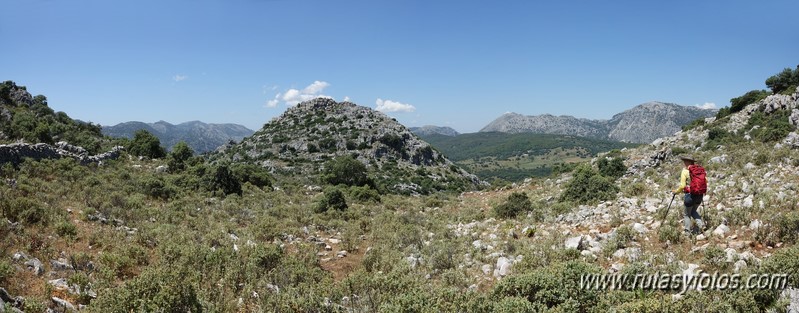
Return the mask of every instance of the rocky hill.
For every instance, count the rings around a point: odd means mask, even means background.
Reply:
[[[212,151],[232,140],[237,142],[255,132],[241,125],[235,124],[210,124],[197,121],[186,122],[174,125],[164,121],[160,121],[155,123],[146,123],[133,121],[118,124],[113,126],[104,126],[102,129],[103,134],[113,137],[118,137],[133,138],[135,132],[142,129],[146,130],[159,138],[163,146],[169,149],[179,142],[184,140],[196,153],[203,153]]]
[[[420,127],[411,127],[408,129],[417,135],[422,137],[426,136],[436,135],[453,136],[457,136],[460,134],[456,130],[450,127],[442,126],[427,125]]]
[[[593,120],[568,116],[555,116],[547,114],[534,116],[527,116],[515,113],[507,113],[494,120],[481,130],[481,132],[532,133],[537,133],[571,135],[601,139],[637,143],[648,143],[657,138],[671,135],[680,130],[682,126],[702,117],[714,116],[717,110],[701,109],[697,107],[658,102],[648,102],[615,115],[609,120]]]
[[[110,141],[105,139],[101,133],[99,125],[72,120],[65,112],[55,112],[48,104],[47,98],[43,95],[31,95],[25,86],[21,86],[12,81],[0,82],[0,143],[9,143],[21,141],[31,144],[41,143],[51,145],[60,142],[65,145],[76,145],[81,147],[91,154],[99,153],[105,149],[110,149],[113,145]]]
[[[378,183],[391,192],[412,193],[427,193],[435,190],[452,189],[470,189],[483,183],[475,176],[456,166],[440,153],[395,120],[380,112],[348,102],[336,102],[330,99],[320,98],[298,104],[268,123],[260,130],[238,144],[225,146],[212,156],[212,160],[230,160],[236,162],[252,162],[268,168],[277,175],[308,178],[317,175],[326,161],[340,156],[351,155],[372,170]]]

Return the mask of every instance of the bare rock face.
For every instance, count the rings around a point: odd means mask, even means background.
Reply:
[[[716,110],[701,109],[693,106],[682,106],[674,104],[658,102],[649,102],[615,115],[609,120],[594,120],[577,118],[570,116],[555,116],[546,114],[535,116],[526,116],[514,113],[507,113],[498,118],[482,129],[481,132],[536,133],[571,135],[609,140],[638,143],[648,143],[658,138],[671,135],[680,130],[682,126],[687,124],[698,118],[710,117],[716,114]]]
[[[382,175],[378,179],[389,183],[391,191],[408,194],[419,193],[424,187],[419,185],[420,178],[441,188],[448,188],[456,186],[473,187],[486,184],[475,176],[456,166],[439,152],[394,119],[378,111],[349,102],[339,102],[325,98],[317,98],[288,109],[280,116],[269,122],[260,130],[240,143],[226,145],[211,156],[211,160],[249,161],[268,168],[276,175],[288,175],[296,177],[310,177],[318,174],[328,160],[347,155],[352,156],[369,168],[377,170]]]

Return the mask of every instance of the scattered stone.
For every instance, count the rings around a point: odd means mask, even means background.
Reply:
[[[751,230],[755,230],[759,229],[762,225],[762,223],[760,220],[756,219],[750,222],[749,227]]]
[[[28,269],[32,271],[38,276],[43,274],[44,272],[43,263],[42,265],[41,261],[36,258],[34,258],[29,260],[24,263],[28,268]]]
[[[699,234],[696,236],[696,240],[699,241],[703,241],[707,239],[705,235],[703,234]]]
[[[568,249],[574,249],[581,250],[583,242],[583,236],[581,235],[577,236],[566,239],[565,244],[565,248]]]
[[[27,261],[29,258],[27,255],[22,252],[16,252],[12,257],[13,260],[17,262],[23,261]]]
[[[484,264],[481,266],[481,270],[484,274],[485,275],[490,275],[491,273],[492,268],[490,264]]]
[[[494,276],[500,278],[498,277],[503,277],[509,275],[512,267],[512,261],[505,257],[501,257],[497,259],[497,261],[494,272]]]
[[[726,236],[724,235],[730,231],[729,227],[723,224],[720,224],[712,233],[713,235],[724,238],[722,237]]]
[[[749,170],[755,169],[757,167],[752,163],[750,162],[744,165],[744,169]]]
[[[739,260],[734,263],[734,271],[735,273],[739,273],[743,270],[747,268],[747,262],[744,260]]]
[[[632,227],[632,228],[640,234],[643,234],[649,231],[647,228],[647,227],[640,223],[634,223]]]
[[[60,279],[51,280],[47,282],[58,290],[68,290],[70,287],[67,280],[64,278],[58,278]]]
[[[155,172],[158,173],[164,173],[168,172],[169,168],[167,165],[161,165],[157,167],[156,166]]]
[[[50,261],[51,267],[52,270],[57,271],[74,270],[73,266],[72,266],[66,262],[68,261],[61,259],[57,260],[52,260]]]
[[[789,301],[788,305],[785,312],[799,312],[799,289],[791,287],[784,290],[781,294],[782,297],[788,299]]]
[[[751,195],[747,197],[746,197],[742,203],[743,207],[748,208],[754,207],[753,206],[753,196]]]
[[[336,257],[339,258],[343,258],[347,256],[348,254],[349,253],[345,250],[343,250],[338,252],[337,251]]]
[[[526,226],[521,230],[522,235],[529,238],[534,236],[536,232],[536,228],[532,226]]]
[[[56,297],[52,297],[51,299],[56,306],[63,308],[68,311],[76,311],[76,309],[74,305],[67,301],[63,299]]]

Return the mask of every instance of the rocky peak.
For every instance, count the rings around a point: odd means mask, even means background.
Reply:
[[[565,135],[565,134],[609,140],[638,143],[647,143],[657,138],[674,134],[683,126],[698,118],[713,116],[717,110],[709,110],[693,107],[655,101],[650,101],[615,115],[609,120],[594,120],[569,116],[555,116],[548,114],[532,116],[526,116],[515,113],[506,113],[501,116],[482,129],[481,132],[534,133],[557,134]]]
[[[383,113],[349,102],[339,102],[325,98],[317,98],[299,104],[286,110],[283,114],[275,118],[254,134],[244,139],[240,144],[226,147],[217,153],[212,158],[256,163],[270,169],[274,174],[298,177],[316,177],[326,161],[340,156],[351,155],[379,174],[378,180],[390,190],[399,192],[424,193],[439,189],[449,189],[458,186],[473,186],[484,184],[479,179],[456,166],[439,152],[420,139],[407,128]]]

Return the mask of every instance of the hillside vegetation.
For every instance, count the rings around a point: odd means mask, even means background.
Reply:
[[[540,134],[524,133],[512,134],[496,132],[480,132],[454,136],[434,135],[421,137],[460,166],[484,180],[489,181],[496,179],[501,179],[509,181],[519,181],[532,177],[545,177],[564,166],[589,160],[598,153],[618,149],[637,146],[632,144],[565,135]]]
[[[765,312],[784,312],[799,303],[795,295],[799,287],[799,222],[797,184],[799,180],[799,89],[766,96],[722,118],[707,118],[673,135],[643,146],[605,153],[549,179],[535,179],[496,191],[442,191],[412,196],[375,190],[388,159],[362,162],[365,153],[418,142],[413,139],[378,141],[356,153],[334,152],[333,147],[347,147],[346,139],[327,145],[327,156],[308,152],[320,160],[290,163],[290,156],[309,144],[295,145],[301,134],[272,143],[282,129],[305,124],[304,118],[282,120],[211,160],[194,156],[186,145],[162,158],[140,158],[127,152],[117,159],[83,165],[73,159],[33,160],[0,166],[0,307],[31,312],[82,310],[88,312]],[[676,288],[603,290],[580,288],[581,276],[600,273],[696,276],[713,272],[747,275],[788,274],[788,281],[778,288],[722,290]],[[679,202],[666,210],[682,166],[676,154],[691,153],[708,169],[709,191],[701,211],[708,228],[697,234],[683,234]],[[349,125],[340,120],[320,124],[336,139],[348,138]],[[411,169],[414,154],[421,146],[387,154]],[[416,177],[427,177],[443,168],[417,169]],[[320,134],[313,145],[328,138]]]

